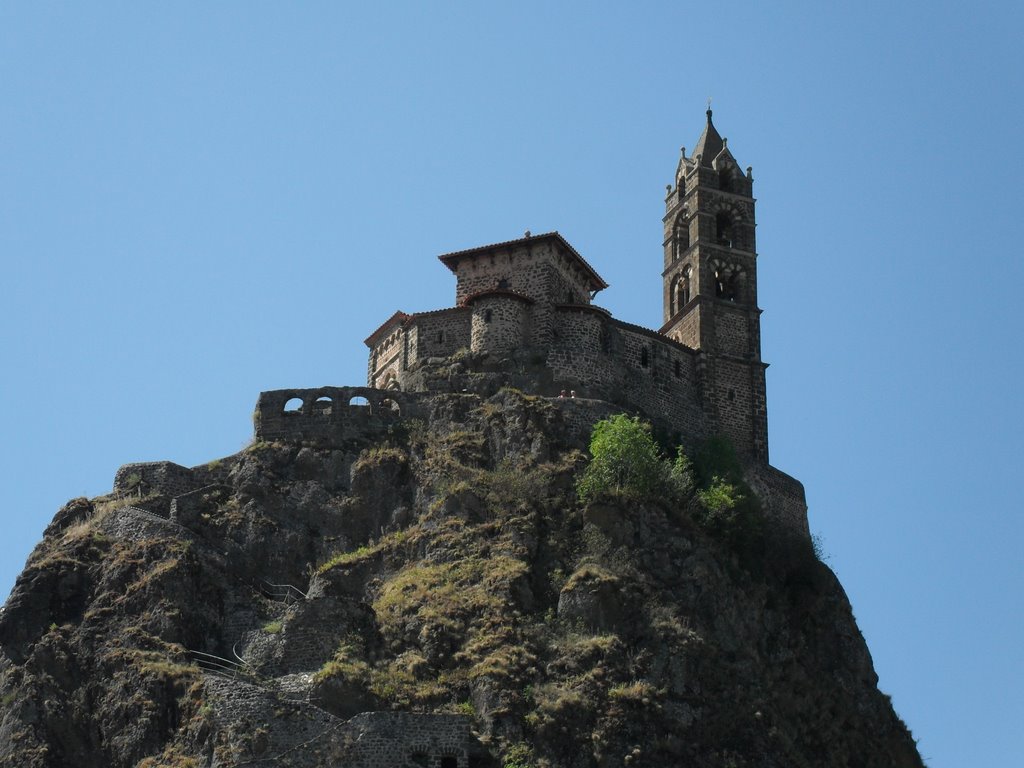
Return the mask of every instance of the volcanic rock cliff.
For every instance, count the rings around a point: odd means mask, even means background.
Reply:
[[[587,460],[586,433],[558,401],[505,389],[489,397],[454,393],[425,396],[418,416],[338,440],[259,440],[239,453],[204,466],[136,465],[121,470],[111,496],[70,501],[47,528],[0,616],[0,764],[7,766],[425,766],[431,768],[645,766],[869,767],[922,765],[909,733],[882,692],[842,587],[805,539],[756,519],[739,534],[707,525],[695,497],[579,502],[574,486]]]

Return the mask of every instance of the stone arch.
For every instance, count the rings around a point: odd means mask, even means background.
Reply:
[[[734,169],[730,164],[726,163],[719,170],[719,190],[726,192],[735,192],[735,182]]]
[[[397,401],[388,397],[384,397],[379,404],[379,413],[382,415],[401,416],[401,406]]]
[[[676,218],[673,227],[674,249],[673,257],[677,261],[690,246],[690,239],[688,217],[687,209],[685,207]]]
[[[359,394],[355,394],[350,397],[348,404],[350,409],[365,409],[365,412],[372,413],[372,407],[369,399],[363,395]]]
[[[690,302],[691,296],[691,284],[692,266],[686,265],[681,272],[674,277],[670,285],[670,315],[674,316],[681,311]]]
[[[732,246],[735,234],[734,229],[735,222],[733,213],[727,209],[721,209],[716,213],[715,220],[715,240],[720,244]]]
[[[303,413],[304,407],[304,403],[301,397],[291,397],[286,400],[282,408],[282,412],[287,415]]]
[[[739,265],[726,263],[715,259],[711,264],[714,281],[716,298],[737,302],[746,301],[746,289],[745,270]]]
[[[333,408],[333,398],[326,395],[321,395],[313,402],[313,411],[314,415],[327,416],[331,415]]]

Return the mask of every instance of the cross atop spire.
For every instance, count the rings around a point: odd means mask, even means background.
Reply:
[[[694,160],[699,154],[701,157],[701,165],[707,167],[711,167],[714,160],[724,147],[722,139],[712,122],[712,111],[710,107],[710,98],[708,99],[707,120],[707,124],[694,150]]]

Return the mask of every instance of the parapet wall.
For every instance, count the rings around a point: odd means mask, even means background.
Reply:
[[[270,441],[282,439],[334,442],[384,433],[402,417],[422,416],[417,394],[361,387],[324,387],[312,389],[276,390],[261,393],[254,416],[255,435],[257,439]]]
[[[207,674],[204,683],[217,727],[237,735],[252,734],[254,725],[259,724],[259,738],[239,738],[236,743],[236,757],[241,765],[271,764],[310,768],[336,765],[351,768],[494,768],[496,763],[472,731],[470,717],[452,714],[419,714],[395,712],[365,712],[345,721],[303,701],[285,700],[266,688],[237,680],[227,680]],[[279,762],[274,756],[286,758]]]
[[[771,466],[756,464],[746,468],[745,477],[761,502],[767,517],[793,532],[810,538],[810,533],[807,515],[808,510],[803,485],[794,478]]]
[[[709,427],[701,396],[701,354],[652,331],[613,319],[604,311],[594,307],[562,306],[557,309],[556,335],[545,364],[553,371],[555,382],[562,382],[580,396],[614,402],[626,408],[639,410],[671,431],[688,446],[715,432]]]
[[[119,468],[115,475],[113,490],[117,494],[136,493],[141,496],[154,492],[167,496],[179,496],[196,488],[194,475],[192,469],[168,461],[127,463]]]
[[[493,765],[492,758],[472,733],[470,718],[460,715],[431,715],[390,712],[367,712],[355,716],[347,722],[345,731],[359,735],[355,745],[352,764],[364,768],[392,768],[406,765],[427,768],[482,768]]]

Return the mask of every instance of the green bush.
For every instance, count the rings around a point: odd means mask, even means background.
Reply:
[[[694,463],[695,478],[699,486],[705,488],[710,487],[714,482],[716,478],[736,484],[742,483],[744,474],[742,465],[730,441],[724,437],[716,436],[706,440],[697,453]]]
[[[590,445],[591,461],[577,484],[577,491],[582,501],[589,501],[603,495],[623,495],[638,498],[649,498],[663,489],[669,474],[668,462],[663,461],[649,425],[634,417],[619,414],[597,422],[593,428]]]
[[[533,751],[531,747],[526,743],[520,742],[509,747],[505,753],[504,768],[531,768],[535,765]]]

